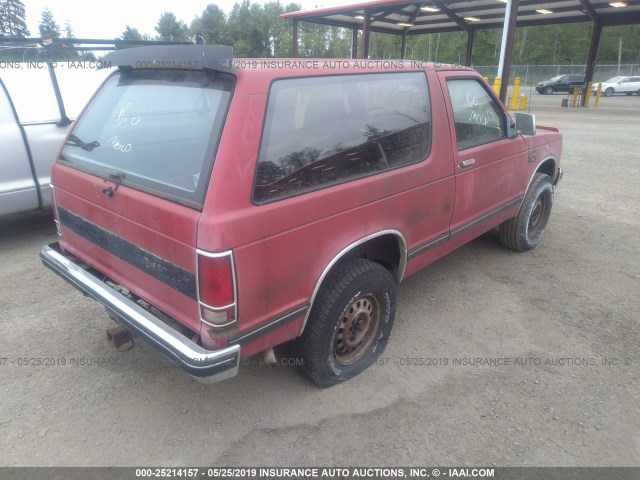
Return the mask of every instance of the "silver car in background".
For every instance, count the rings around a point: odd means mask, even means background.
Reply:
[[[592,86],[592,94],[596,93],[600,84],[601,83],[601,94],[605,96],[609,97],[615,94],[623,93],[629,96],[635,93],[640,96],[640,76],[616,76],[604,82],[595,83]]]
[[[72,122],[109,73],[111,69],[97,70],[75,63],[60,62],[55,69],[55,78],[59,86],[59,96],[54,87],[54,82],[46,62],[7,62],[0,72],[0,216],[49,207],[51,203],[50,172],[52,165]]]

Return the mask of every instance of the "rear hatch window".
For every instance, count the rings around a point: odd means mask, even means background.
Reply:
[[[105,83],[76,124],[62,152],[61,162],[87,172],[201,210],[215,152],[232,92],[233,76],[206,71],[159,70],[124,70],[113,74]]]

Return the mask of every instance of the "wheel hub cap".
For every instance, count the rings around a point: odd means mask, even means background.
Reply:
[[[362,357],[374,340],[380,321],[380,309],[379,302],[375,296],[371,294],[366,294],[358,297],[348,306],[340,320],[335,342],[335,355],[338,362],[344,365],[348,365],[353,363]]]

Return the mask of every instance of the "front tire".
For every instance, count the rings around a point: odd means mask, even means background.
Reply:
[[[376,361],[386,346],[394,320],[396,305],[396,285],[390,273],[381,265],[364,259],[356,259],[338,265],[325,281],[313,305],[308,324],[299,340],[302,352],[305,374],[319,387],[328,387],[349,379],[360,373]]]
[[[611,97],[614,93],[614,92],[613,88],[610,87],[605,90],[604,95],[607,97]]]
[[[549,95],[554,93],[555,91],[553,87],[547,87],[544,89],[544,93]]]
[[[518,251],[525,251],[535,248],[538,244],[543,234],[549,219],[552,207],[554,195],[553,185],[549,176],[541,173],[536,173],[535,177],[526,194],[522,204],[516,216],[502,223],[499,228],[500,240],[505,247]]]

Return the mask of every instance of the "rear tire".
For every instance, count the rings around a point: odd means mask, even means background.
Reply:
[[[313,305],[308,324],[299,340],[299,345],[302,351],[305,374],[319,387],[328,387],[352,378],[374,363],[383,351],[389,338],[395,315],[396,303],[396,285],[390,273],[379,264],[363,259],[356,259],[338,265],[325,281]]]
[[[554,188],[548,175],[537,172],[526,194],[522,204],[516,216],[502,223],[499,228],[500,238],[502,245],[510,249],[523,252],[535,248],[538,244],[543,234],[549,219],[552,207],[554,195]]]

